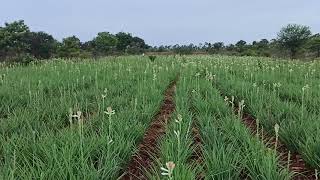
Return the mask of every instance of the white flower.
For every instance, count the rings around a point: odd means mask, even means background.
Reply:
[[[179,131],[174,130],[175,135],[179,138],[180,136],[180,131],[178,130]]]
[[[82,112],[81,111],[77,111],[77,113],[72,115],[71,117],[74,118],[80,119],[82,114]]]
[[[172,177],[173,169],[175,168],[175,164],[171,161],[170,161],[166,163],[166,168],[162,167],[160,168],[163,172],[162,171],[161,175],[166,176],[168,176],[169,180],[170,179],[174,178]]]
[[[233,105],[234,104],[234,100],[235,100],[234,96],[231,96],[231,101],[228,102]]]
[[[303,93],[306,89],[307,91],[310,87],[307,83],[302,89]]]
[[[215,76],[215,74],[214,76],[211,72],[207,74],[206,77],[208,81],[210,81],[214,80]]]
[[[257,87],[257,83],[253,83],[253,87]]]
[[[171,162],[167,162],[166,165],[167,169],[168,167],[168,170],[173,170],[175,168],[175,164],[174,163],[170,161]]]
[[[107,111],[103,112],[106,114],[110,116],[115,114],[115,110],[113,110],[110,106],[109,108],[108,106]]]
[[[109,136],[107,136],[108,141],[108,145],[109,144],[113,143],[113,141],[111,137]]]
[[[179,113],[177,116],[177,120],[176,118],[175,122],[180,123],[182,122],[182,117]]]
[[[245,107],[244,102],[244,100],[241,100],[240,104],[239,102],[240,107]]]
[[[157,76],[154,72],[153,76],[153,80],[154,82],[157,78]]]
[[[275,124],[274,129],[275,129],[275,133],[278,134],[279,132],[280,126],[277,124]]]
[[[279,88],[283,85],[279,82],[277,83],[273,83],[273,87],[275,88]]]
[[[77,116],[80,118],[82,114],[82,112],[81,111],[77,111]]]

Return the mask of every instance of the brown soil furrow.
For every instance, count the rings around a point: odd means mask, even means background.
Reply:
[[[151,169],[154,163],[155,158],[157,158],[158,154],[158,142],[165,133],[166,127],[167,122],[170,118],[175,109],[174,96],[176,85],[177,77],[168,87],[165,92],[163,102],[157,114],[152,121],[145,133],[142,141],[138,147],[138,151],[132,158],[129,163],[127,168],[120,178],[120,179],[124,180],[128,180],[135,179],[143,180],[147,179],[145,172]]]
[[[203,164],[203,157],[202,144],[201,135],[197,126],[195,122],[194,121],[192,130],[193,140],[193,148],[194,146],[193,152],[190,158],[191,162],[193,162],[199,164]],[[201,180],[205,179],[205,176],[203,172],[199,172],[201,173],[199,175],[198,173],[196,179],[199,180]]]
[[[191,158],[194,162],[199,163],[201,163],[203,161],[202,154],[202,148],[201,150],[202,143],[201,136],[199,130],[196,126],[195,123],[192,128],[193,142],[194,150],[191,156]]]
[[[200,164],[200,165],[203,164],[204,158],[203,156],[202,141],[201,135],[198,126],[198,120],[195,115],[197,113],[195,107],[194,107],[192,102],[192,98],[189,99],[189,104],[190,106],[189,111],[193,113],[193,119],[192,128],[191,132],[193,137],[193,148],[194,148],[190,158],[190,162]],[[196,179],[198,180],[202,180],[205,179],[204,169],[203,169],[196,175]]]
[[[305,161],[304,161],[299,153],[295,152],[293,152],[289,153],[289,151],[285,144],[279,140],[277,142],[277,146],[276,150],[279,156],[279,162],[282,166],[287,167],[288,165],[288,159],[290,159],[289,162],[289,170],[294,173],[294,175],[293,179],[296,180],[311,180],[316,179],[315,174],[315,170],[309,167]],[[257,123],[255,118],[250,114],[245,112],[242,116],[242,121],[251,132],[253,134],[259,137],[267,147],[271,149],[275,149],[276,143],[276,137],[271,135],[260,127],[257,127]],[[235,112],[237,113],[239,109],[235,108]]]

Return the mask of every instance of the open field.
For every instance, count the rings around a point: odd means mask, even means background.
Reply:
[[[255,179],[272,180],[299,179],[317,179],[320,168],[320,63],[279,60],[253,57],[205,56],[159,56],[153,61],[143,56],[107,57],[98,61],[82,60],[77,62],[58,60],[26,66],[0,66],[0,179],[77,179],[238,179]]]

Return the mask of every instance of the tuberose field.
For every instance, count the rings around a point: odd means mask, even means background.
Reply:
[[[0,66],[0,179],[79,179],[213,179],[222,180],[248,179],[271,180],[302,179],[317,179],[320,168],[320,63],[292,61],[253,57],[201,56],[159,56],[153,62],[146,56],[109,57],[98,61],[84,60],[75,62],[56,59],[48,62],[26,66]]]

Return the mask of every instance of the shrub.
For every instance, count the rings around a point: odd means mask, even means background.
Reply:
[[[149,55],[151,56],[148,56],[151,62],[154,62],[156,58],[157,57],[153,55]]]

